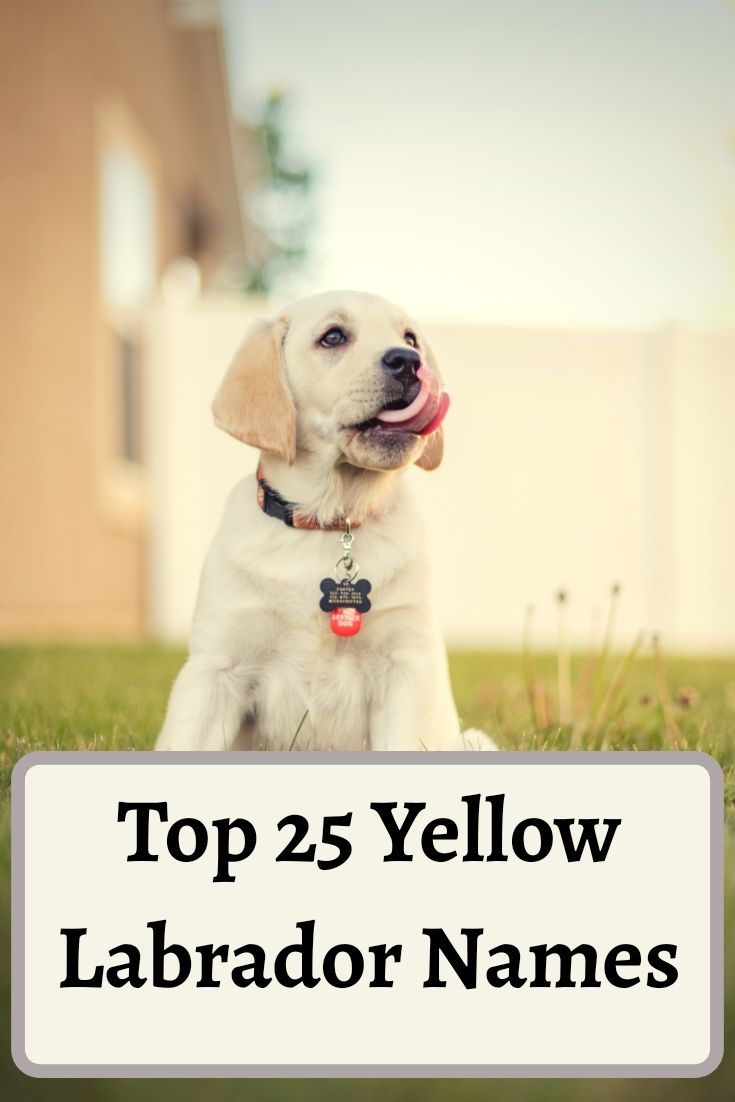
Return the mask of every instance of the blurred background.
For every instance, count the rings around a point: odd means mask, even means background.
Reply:
[[[725,0],[608,0],[373,2],[269,0],[5,0],[0,19],[2,281],[0,635],[7,640],[185,639],[201,564],[230,485],[255,465],[255,453],[213,429],[209,402],[248,321],[298,295],[330,287],[357,287],[396,299],[425,325],[453,396],[445,464],[434,474],[412,473],[429,515],[444,627],[452,645],[518,648],[528,605],[536,607],[535,638],[543,645],[557,638],[556,592],[568,594],[568,636],[575,646],[602,632],[601,612],[613,583],[622,585],[619,631],[659,631],[670,651],[735,653],[735,8]]]

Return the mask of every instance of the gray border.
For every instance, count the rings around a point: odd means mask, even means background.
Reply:
[[[13,1062],[24,1074],[37,1078],[538,1078],[696,1078],[706,1076],[718,1068],[724,1053],[724,860],[723,775],[718,761],[703,752],[625,751],[549,752],[423,752],[311,753],[265,752],[246,754],[239,752],[67,752],[32,752],[16,762],[11,779],[12,823],[11,887],[12,895],[12,1011],[11,1044]],[[468,753],[477,766],[542,764],[546,766],[577,764],[591,765],[699,765],[710,775],[710,1053],[704,1062],[694,1065],[613,1065],[591,1064],[557,1065],[191,1065],[39,1065],[28,1059],[25,1050],[25,876],[24,857],[25,775],[37,764],[140,764],[169,766],[173,764],[248,766],[284,763],[292,765],[339,764],[367,765],[390,764],[433,765],[468,764]]]

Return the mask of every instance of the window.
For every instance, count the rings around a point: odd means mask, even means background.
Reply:
[[[114,96],[97,104],[97,254],[98,316],[95,331],[95,358],[96,462],[99,509],[107,525],[136,535],[144,531],[148,485],[144,428],[149,384],[146,376],[149,357],[147,312],[156,292],[159,271],[161,170],[158,149],[121,96]]]
[[[132,149],[118,146],[103,153],[100,176],[100,255],[102,296],[105,304],[114,309],[131,309],[141,306],[154,290],[156,273],[155,189],[150,172]]]

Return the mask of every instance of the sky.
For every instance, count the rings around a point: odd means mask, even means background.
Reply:
[[[309,270],[287,290],[297,294],[333,287],[353,287],[384,294],[426,321],[531,326],[650,329],[674,320],[699,329],[735,324],[735,3],[728,0],[277,0],[221,0],[235,113],[253,119],[266,93],[275,89],[289,94],[291,143],[315,167],[317,214]]]

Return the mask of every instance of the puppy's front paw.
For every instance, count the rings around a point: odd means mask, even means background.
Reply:
[[[471,728],[459,732],[454,744],[450,748],[454,750],[485,751],[496,751],[498,748],[492,738],[480,729]]]

